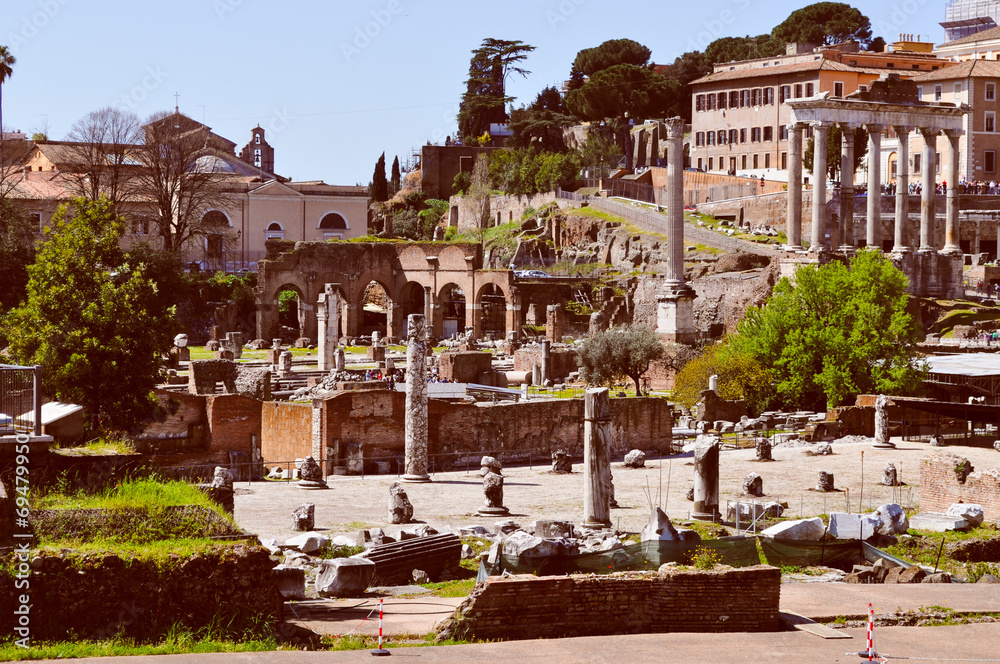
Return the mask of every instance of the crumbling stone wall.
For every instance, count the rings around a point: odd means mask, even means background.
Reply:
[[[461,383],[480,383],[480,375],[491,372],[492,365],[492,355],[485,352],[471,351],[463,352],[444,352],[440,355],[439,366],[439,378]]]
[[[249,619],[263,619],[264,623],[276,623],[280,616],[281,600],[272,570],[274,563],[263,547],[239,544],[164,562],[107,555],[66,555],[41,552],[30,565],[30,635],[33,640],[108,639],[119,635],[142,639],[155,638],[177,623],[195,631],[212,624],[242,628]],[[13,634],[15,601],[19,593],[9,572],[0,573],[0,632]]]
[[[236,393],[237,364],[230,360],[196,360],[189,363],[189,393],[196,395],[216,394],[216,384],[222,381],[225,394]]]
[[[624,634],[678,632],[755,632],[779,630],[780,569],[768,566],[706,570],[678,570],[665,573],[622,573],[600,576],[541,577],[519,575],[504,578],[494,576],[477,588],[439,628],[439,638],[528,639]]]
[[[577,362],[577,352],[569,348],[558,348],[552,347],[550,351],[550,379],[559,380],[566,378],[571,372],[579,371],[579,366]],[[537,344],[520,348],[514,352],[514,371],[531,371],[533,366],[542,364],[542,347]]]
[[[983,506],[985,521],[1000,522],[1000,469],[995,468],[984,471],[975,471],[969,459],[947,452],[941,451],[924,457],[920,464],[920,506],[922,510],[934,512],[945,512],[953,503],[973,503]]]

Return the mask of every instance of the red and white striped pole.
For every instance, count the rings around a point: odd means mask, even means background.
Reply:
[[[869,615],[867,631],[867,647],[868,661],[875,661],[876,656],[874,642],[874,612],[872,604],[869,602]]]
[[[373,656],[387,656],[391,654],[389,650],[383,648],[383,611],[384,599],[380,597],[379,612],[379,624],[378,645],[378,649],[370,651]]]

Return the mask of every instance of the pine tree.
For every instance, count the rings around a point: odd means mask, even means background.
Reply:
[[[387,201],[389,197],[386,173],[385,153],[383,152],[376,164],[370,191],[372,199],[377,202],[382,202]]]

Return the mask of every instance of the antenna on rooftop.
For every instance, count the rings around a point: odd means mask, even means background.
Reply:
[[[175,113],[179,113],[179,96],[180,96],[179,92],[175,92],[174,97],[175,95]]]

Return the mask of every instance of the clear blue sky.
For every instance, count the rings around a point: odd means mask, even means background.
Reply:
[[[49,138],[64,139],[72,124],[91,111],[111,104],[132,110],[143,119],[155,111],[172,110],[178,91],[180,110],[242,146],[257,123],[268,130],[268,140],[276,149],[276,172],[297,179],[322,179],[331,184],[368,184],[377,157],[384,149],[389,163],[396,154],[404,163],[412,149],[455,133],[455,116],[472,50],[486,37],[521,40],[537,47],[524,65],[533,73],[526,79],[513,79],[508,91],[526,104],[543,88],[564,81],[577,52],[610,39],[628,37],[649,46],[657,63],[669,63],[686,50],[703,49],[714,37],[764,34],[808,2],[783,0],[731,0],[631,3],[590,0],[509,0],[502,2],[436,0],[274,1],[252,0],[5,0],[0,38],[19,60],[2,90],[4,126],[29,133],[47,127]],[[942,42],[945,0],[866,0],[851,3],[871,18],[875,33],[893,42],[898,33],[919,33]]]

